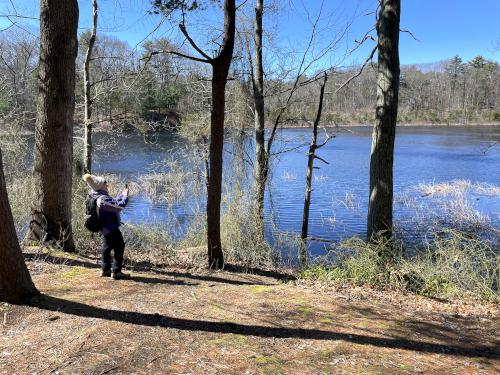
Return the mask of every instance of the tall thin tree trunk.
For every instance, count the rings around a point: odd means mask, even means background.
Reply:
[[[108,102],[109,106],[108,107],[108,120],[111,127],[113,124],[112,104],[112,100],[111,97],[109,97]]]
[[[223,147],[224,129],[225,103],[225,90],[229,69],[231,62],[234,48],[235,26],[236,11],[235,0],[224,0],[224,37],[221,51],[218,57],[211,61],[212,69],[212,100],[209,156],[210,160],[209,173],[209,180],[207,198],[207,230],[208,262],[210,268],[222,268],[224,264],[220,232],[220,208],[222,188]]]
[[[259,231],[259,235],[264,239],[264,210],[265,188],[267,177],[266,169],[267,169],[265,142],[265,128],[264,105],[264,86],[262,48],[262,42],[263,32],[262,28],[263,8],[263,0],[257,0],[255,11],[255,33],[254,37],[255,53],[255,72],[253,75],[253,95],[255,107],[255,129],[256,157],[254,173],[255,185],[255,216]]]
[[[233,163],[234,179],[235,187],[234,185],[234,190],[239,191],[241,194],[243,191],[245,178],[246,176],[245,151],[245,125],[243,121],[238,125],[238,129],[235,130],[235,136],[233,141],[234,153]],[[242,84],[242,90],[246,89]]]
[[[85,123],[84,146],[84,171],[87,173],[91,173],[92,167],[92,123],[91,119],[92,109],[90,73],[90,62],[92,57],[92,53],[96,38],[98,15],[98,5],[97,0],[93,0],[93,26],[85,58],[84,67],[84,87],[85,109]]]
[[[464,73],[463,87],[462,94],[462,104],[463,120],[463,124],[466,125],[468,121],[467,120],[467,112],[466,99],[467,95],[466,86],[466,77]]]
[[[40,0],[40,57],[38,77],[37,119],[36,123],[33,176],[35,188],[29,235],[30,239],[62,247],[66,251],[75,251],[71,223],[72,211],[73,119],[75,104],[75,62],[77,51],[78,4],[76,0]]]
[[[309,211],[312,188],[312,178],[315,158],[318,158],[315,154],[317,147],[317,140],[318,126],[321,120],[325,87],[327,80],[327,74],[325,73],[323,82],[320,89],[320,93],[317,114],[313,124],[313,132],[308,154],[308,160],[306,180],[306,186],[304,203],[302,227],[301,232],[301,240],[302,240],[300,256],[300,261],[303,267],[307,265],[307,250],[306,241],[308,234]]]
[[[207,230],[208,250],[209,268],[222,268],[224,264],[220,232],[220,207],[222,188],[223,139],[224,135],[224,119],[225,97],[224,99],[226,81],[224,77],[224,74],[218,66],[213,66],[212,95],[212,105],[210,137],[209,154],[209,178],[207,200]]]
[[[16,302],[21,302],[24,298],[38,293],[32,281],[24,260],[18,240],[15,228],[12,214],[8,199],[5,179],[3,171],[2,154],[0,149],[0,216],[3,220],[0,229],[0,301]]]
[[[370,168],[370,189],[367,228],[367,236],[370,241],[381,234],[388,239],[392,236],[393,177],[393,163],[398,103],[399,76],[400,74],[399,49],[400,0],[381,0],[380,8],[377,25],[378,43],[377,101],[375,125],[373,129]]]

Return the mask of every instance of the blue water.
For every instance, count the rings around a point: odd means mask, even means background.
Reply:
[[[500,138],[500,127],[399,127],[397,131],[394,165],[394,220],[403,222],[414,214],[400,198],[410,194],[423,205],[431,200],[415,193],[414,187],[421,182],[449,182],[455,180],[469,180],[474,183],[485,183],[500,186],[500,144],[495,144]],[[314,173],[312,198],[309,223],[309,236],[336,241],[350,235],[364,235],[366,228],[366,216],[368,200],[369,168],[371,140],[371,127],[355,127],[344,130],[329,129],[329,133],[336,136],[316,153],[327,161],[328,165],[316,160]],[[307,159],[306,155],[311,135],[311,129],[285,129],[280,132],[272,151],[279,154],[274,158],[269,193],[266,197],[266,230],[268,238],[272,241],[272,228],[293,233],[300,233],[302,217]],[[187,169],[192,166],[188,160],[186,142],[173,133],[158,136],[156,143],[145,143],[142,137],[135,135],[117,138],[106,135],[97,135],[97,144],[106,145],[112,140],[116,143],[104,150],[98,151],[95,156],[95,172],[100,173],[111,173],[120,175],[123,179],[139,180],[141,175],[154,170],[153,164],[168,157],[176,160]],[[135,196],[126,211],[124,220],[137,223],[164,223],[176,235],[180,237],[196,211],[194,200],[187,197],[168,209],[165,204],[153,205],[144,196]],[[480,212],[491,217],[493,225],[498,227],[500,223],[500,196],[474,196],[473,205]],[[232,144],[225,144],[225,178],[229,179],[233,167]],[[313,254],[321,253],[325,245],[318,242],[312,243],[310,249]],[[254,155],[251,137],[246,142],[248,155]]]

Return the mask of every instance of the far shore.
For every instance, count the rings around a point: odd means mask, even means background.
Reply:
[[[450,127],[456,128],[491,127],[500,127],[500,122],[472,123],[465,124],[461,123],[432,123],[421,122],[417,123],[398,123],[396,127],[402,127],[409,128],[413,127],[442,128]],[[328,123],[322,123],[319,128],[351,128],[360,127],[369,128],[373,126],[373,123],[344,124]],[[312,128],[312,124],[306,123],[292,126],[288,125],[279,127],[282,129]],[[109,127],[105,126],[99,126],[94,128],[94,132],[105,133],[110,131]],[[17,134],[19,135],[26,136],[33,135],[34,131],[26,129]],[[0,136],[7,134],[9,133],[0,128]],[[266,128],[272,128],[271,124],[266,124]],[[75,126],[81,125],[79,124]]]
[[[479,127],[495,127],[500,126],[500,122],[476,123],[470,123],[466,124],[460,123],[428,123],[423,122],[419,123],[397,123],[397,127],[420,127],[437,128],[454,127],[458,127],[469,128],[478,126]],[[375,124],[371,123],[346,124],[326,123],[322,123],[319,127],[334,128],[343,128],[366,127],[371,127]],[[281,128],[289,129],[298,128],[312,128],[312,124],[300,124],[302,125],[286,126],[282,126]],[[271,125],[266,125],[266,128],[271,128]]]

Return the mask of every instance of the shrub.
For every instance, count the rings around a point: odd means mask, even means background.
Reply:
[[[273,257],[273,252],[270,246],[265,240],[261,238],[259,226],[256,221],[253,214],[253,206],[250,200],[238,189],[223,197],[223,202],[224,210],[221,219],[221,239],[224,251],[225,257],[228,262],[236,263],[250,267],[262,266],[267,267],[272,265]]]
[[[390,241],[381,241],[374,244],[366,242],[358,238],[352,238],[345,241],[333,250],[338,255],[332,264],[317,264],[300,272],[303,278],[327,281],[347,281],[357,284],[394,287],[429,296],[449,296],[458,297],[468,294],[490,301],[500,301],[500,256],[494,252],[495,243],[455,230],[444,229],[433,234],[428,242],[411,256],[404,256],[403,244]],[[382,256],[381,254],[392,254],[392,257]]]

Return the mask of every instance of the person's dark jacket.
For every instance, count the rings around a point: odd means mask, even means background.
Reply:
[[[103,190],[100,190],[92,192],[92,197],[97,197],[97,201],[96,201],[98,217],[102,227],[101,232],[104,236],[118,229],[121,224],[120,219],[120,212],[124,209],[128,202],[128,197],[120,193],[116,198],[112,198],[109,193]]]

